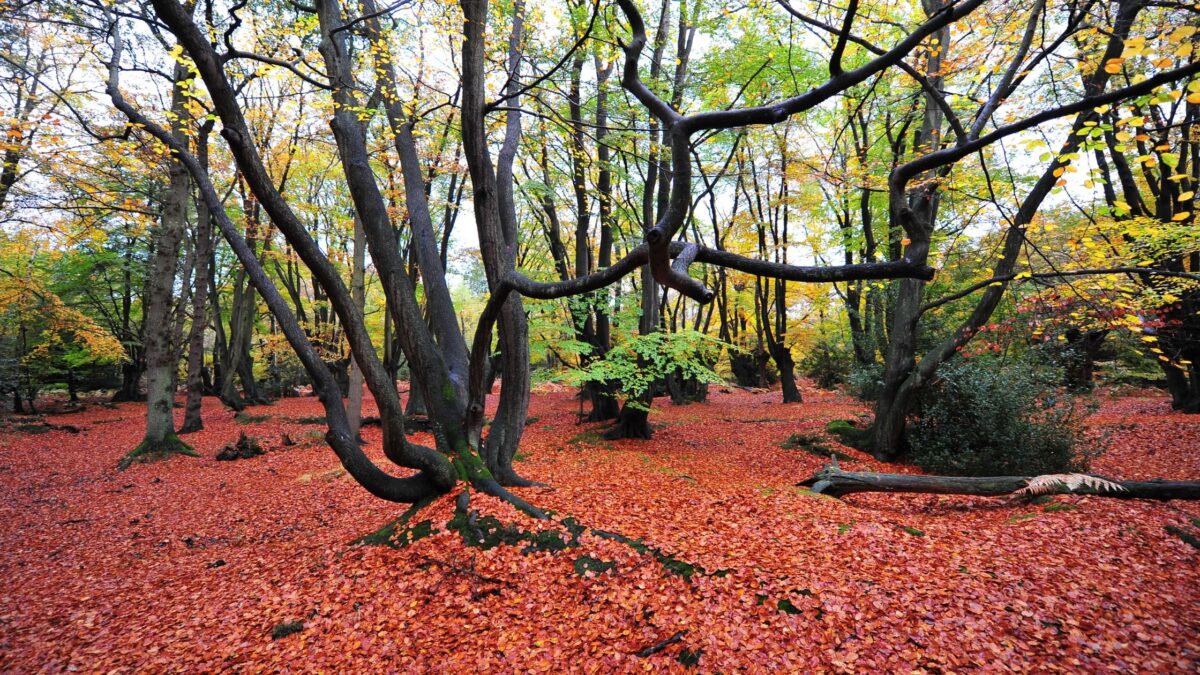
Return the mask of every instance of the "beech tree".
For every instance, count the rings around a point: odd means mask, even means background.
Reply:
[[[980,0],[923,3],[924,17],[879,47],[854,34],[860,6],[853,2],[833,26],[785,5],[787,13],[832,39],[827,78],[800,91],[755,105],[686,112],[683,88],[699,5],[679,14],[675,82],[665,97],[643,79],[642,57],[649,41],[642,15],[632,0],[594,9],[624,26],[611,31],[623,54],[620,85],[650,115],[653,142],[642,199],[642,241],[616,260],[583,261],[578,243],[573,274],[561,249],[554,254],[560,270],[556,281],[536,281],[517,269],[520,236],[514,179],[529,91],[562,67],[574,67],[571,52],[538,76],[525,70],[526,7],[517,1],[508,12],[493,12],[484,0],[463,0],[458,110],[462,153],[471,183],[471,202],[490,293],[468,347],[446,284],[444,237],[439,247],[416,136],[422,129],[421,110],[442,105],[402,92],[383,20],[391,9],[365,2],[354,8],[329,0],[277,9],[314,31],[299,38],[318,47],[320,67],[303,58],[302,49],[281,45],[269,53],[245,52],[236,39],[242,5],[196,13],[176,0],[152,0],[140,21],[168,32],[200,82],[244,186],[327,297],[363,378],[380,410],[386,459],[416,475],[394,476],[373,463],[359,447],[334,375],[229,214],[197,152],[122,89],[122,70],[136,62],[123,37],[130,18],[100,7],[96,18],[107,42],[108,96],[129,122],[165,146],[190,175],[211,217],[311,378],[326,411],[327,441],[351,476],[376,496],[411,503],[451,490],[461,481],[537,515],[542,513],[506,488],[531,484],[513,471],[512,462],[524,426],[529,394],[529,338],[522,298],[559,299],[597,292],[641,269],[642,333],[657,329],[661,290],[701,307],[713,302],[718,293],[692,274],[701,267],[736,270],[765,280],[759,303],[762,317],[774,310],[769,339],[780,344],[787,328],[786,284],[900,279],[892,315],[885,396],[877,412],[876,447],[894,453],[913,392],[972,332],[965,325],[950,342],[916,363],[914,348],[925,283],[935,272],[929,264],[942,185],[955,167],[1015,134],[1074,115],[1073,132],[1085,127],[1099,109],[1143,96],[1195,74],[1200,66],[1190,61],[1111,88],[1104,68],[1085,73],[1082,89],[1035,113],[1018,109],[1000,119],[996,111],[1089,20],[1107,19],[1111,34],[1098,62],[1118,52],[1143,2],[1126,0],[1110,18],[1094,3],[1070,4],[1056,31],[1041,31],[1045,9],[1040,3],[1029,11],[1025,32],[972,111],[945,95],[945,60],[956,25],[1010,9]],[[891,169],[886,183],[887,227],[895,242],[895,256],[836,265],[796,265],[787,259],[787,204],[764,236],[779,237],[776,259],[752,258],[683,238],[694,212],[696,167],[696,149],[719,132],[783,124],[884,75],[910,78],[923,94],[923,116],[909,153]],[[334,264],[298,215],[297,196],[281,189],[270,175],[229,69],[240,62],[277,70],[323,91],[337,158],[385,300],[390,329],[411,368],[434,431],[435,448],[411,443],[394,379],[377,352],[360,307]],[[970,324],[985,321],[1003,291],[1010,244],[1019,248],[1025,228],[1076,149],[1075,132],[1010,223],[995,286],[987,286]],[[420,294],[401,251],[398,216],[389,206],[372,153],[386,144],[399,160],[412,254],[421,281]],[[496,332],[502,385],[498,410],[485,435],[484,406]],[[586,179],[571,170],[578,219],[587,211]],[[626,436],[645,426],[645,405],[629,409]],[[608,187],[600,187],[602,228],[607,216]],[[658,38],[649,68],[653,77],[664,42]],[[665,35],[669,3],[664,3],[658,32]],[[557,204],[540,204],[549,221]],[[582,111],[574,111],[571,124],[582,125]],[[787,165],[786,148],[776,160]],[[385,124],[370,123],[378,112]]]

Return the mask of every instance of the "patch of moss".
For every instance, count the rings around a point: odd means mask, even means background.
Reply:
[[[611,561],[606,561],[587,555],[583,555],[575,559],[573,564],[576,574],[580,576],[586,576],[588,572],[592,572],[597,575],[603,574],[605,572],[616,567],[616,563]]]
[[[382,545],[394,548],[400,548],[408,545],[435,532],[431,521],[422,521],[411,528],[405,528],[410,519],[423,508],[432,502],[434,498],[429,498],[414,504],[396,519],[386,524],[374,532],[363,536],[351,542],[350,545]]]
[[[271,636],[272,640],[278,640],[301,631],[305,628],[303,621],[295,621],[293,622],[285,622],[278,624],[272,629]]]
[[[693,651],[684,646],[676,658],[678,662],[688,668],[696,667],[704,651],[703,647]]]
[[[909,526],[899,526],[901,530],[913,536],[920,537],[926,536],[925,532],[919,529]]]
[[[825,431],[839,437],[842,444],[864,452],[870,452],[872,441],[872,432],[871,428],[861,429],[848,420],[833,420],[827,424]]]
[[[1075,510],[1079,507],[1073,504],[1064,502],[1055,502],[1048,504],[1044,507],[1043,511],[1049,513],[1071,511]]]
[[[192,457],[200,456],[191,446],[184,442],[175,434],[168,434],[163,440],[158,442],[145,440],[121,459],[118,464],[118,470],[124,470],[134,463],[145,463],[162,460],[174,455],[182,455]]]
[[[815,492],[808,488],[800,486],[793,486],[792,489],[797,495],[818,499],[835,501],[839,501],[838,499],[829,495]]]
[[[793,450],[799,450],[822,458],[835,457],[840,461],[853,461],[855,458],[848,454],[829,447],[821,437],[814,434],[794,433],[779,445],[782,449]]]
[[[1165,531],[1176,536],[1184,542],[1195,548],[1200,549],[1200,539],[1180,528],[1172,525],[1166,525],[1164,528]]]
[[[785,598],[779,600],[777,604],[777,609],[782,612],[792,615],[801,614],[802,610],[794,605],[790,600]]]
[[[309,425],[326,425],[327,421],[325,416],[306,416],[295,419],[298,424]]]
[[[592,528],[591,533],[597,536],[624,544],[640,554],[651,554],[668,571],[689,580],[695,574],[706,576],[722,577],[728,574],[729,570],[719,569],[710,573],[702,565],[689,563],[678,559],[674,554],[668,554],[657,548],[646,544],[639,539],[635,539],[620,534]]]
[[[271,419],[273,415],[267,414],[256,415],[243,411],[235,414],[234,419],[240,424],[253,424],[265,422]]]
[[[561,533],[553,530],[536,532],[523,530],[515,525],[503,523],[493,516],[488,515],[476,517],[472,523],[472,515],[458,511],[446,525],[448,530],[459,532],[466,545],[484,550],[488,550],[503,544],[510,545],[527,544],[520,550],[524,554],[540,551],[558,552],[578,545],[578,535],[582,530],[572,533],[570,539],[564,539]]]
[[[575,445],[579,450],[586,446],[595,447],[607,450],[613,450],[613,445],[609,442],[599,433],[595,431],[584,431],[568,439],[568,443]]]

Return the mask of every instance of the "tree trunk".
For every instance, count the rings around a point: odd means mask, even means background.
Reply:
[[[1067,347],[1064,368],[1064,384],[1069,390],[1078,392],[1091,391],[1094,386],[1095,363],[1108,332],[1107,330],[1096,330],[1084,331],[1077,329],[1071,329],[1066,332]]]
[[[140,347],[132,347],[127,355],[128,360],[122,364],[121,369],[122,380],[119,388],[112,397],[112,402],[130,402],[146,400],[140,388],[142,376],[145,371],[144,350]]]
[[[921,384],[919,376],[914,379],[913,372],[916,361],[918,326],[926,282],[916,279],[902,279],[895,283],[896,295],[893,307],[890,336],[885,359],[884,381],[876,411],[874,453],[877,458],[887,461],[895,459],[903,449],[905,424],[915,393]],[[934,229],[939,197],[935,184],[911,189],[907,196],[910,224],[924,232],[926,241]],[[934,152],[940,147],[943,114],[930,93],[925,93],[924,119],[913,145],[913,152]],[[931,84],[939,89],[942,85],[941,66],[950,44],[950,32],[948,27],[935,32],[936,46],[928,57],[926,68]],[[944,0],[925,0],[923,4],[927,17],[944,8]],[[900,236],[899,228],[894,228],[893,236]],[[893,212],[901,206],[894,205]],[[893,242],[899,247],[903,242]]]
[[[845,472],[835,467],[827,467],[797,485],[811,488],[813,492],[837,497],[862,492],[953,494],[984,496],[1001,496],[1013,494],[1025,488],[1033,477],[1012,476],[996,477],[969,477],[935,476],[865,472]],[[1147,481],[1110,481],[1121,486],[1124,490],[1114,490],[1085,485],[1071,490],[1064,482],[1038,494],[1074,494],[1127,499],[1145,499],[1166,500],[1175,499],[1200,500],[1200,481],[1177,481],[1151,480]]]
[[[353,260],[351,286],[352,299],[361,314],[365,306],[365,287],[364,283],[365,265],[365,236],[360,219],[354,218]],[[357,362],[351,359],[348,387],[349,391],[347,414],[352,439],[360,440],[363,396],[363,376]]]
[[[648,395],[640,398],[626,401],[621,410],[613,426],[603,434],[604,438],[609,440],[624,439],[639,439],[648,440],[652,438],[652,430],[648,421],[649,410],[648,406],[651,399]]]
[[[795,364],[791,351],[785,344],[772,344],[771,355],[778,369],[784,403],[802,403],[802,397],[798,388],[794,372]]]
[[[179,430],[180,434],[195,432],[204,428],[201,410],[205,385],[203,376],[204,368],[204,336],[207,325],[208,309],[207,303],[210,271],[213,260],[213,245],[211,217],[206,204],[202,200],[197,203],[195,242],[195,255],[192,321],[188,341],[187,370],[187,394],[184,419]],[[207,125],[198,138],[197,160],[207,167]]]
[[[485,58],[484,31],[487,19],[487,1],[461,0],[465,21],[462,61],[463,96],[461,118],[464,154],[474,191],[474,208],[484,266],[490,288],[495,290],[505,274],[515,269],[518,231],[513,188],[513,163],[521,135],[521,122],[519,102],[522,31],[524,27],[524,4],[519,0],[514,3],[512,28],[509,38],[507,54],[508,79],[505,133],[494,166],[491,158],[485,122],[484,62]],[[530,388],[528,326],[520,295],[511,294],[501,308],[497,331],[501,354],[502,386],[496,413],[481,451],[482,458],[493,476],[503,485],[519,486],[531,484],[514,473],[512,462],[525,426]]]
[[[175,433],[173,405],[176,385],[177,353],[172,343],[174,323],[169,320],[173,305],[173,289],[178,260],[178,251],[186,226],[186,211],[190,195],[190,182],[186,168],[177,160],[171,160],[168,166],[169,181],[164,198],[159,226],[154,233],[151,266],[144,303],[147,398],[145,435],[142,443],[122,460],[122,467],[130,462],[180,452],[192,454],[190,448],[179,440]],[[172,97],[172,109],[176,114],[172,130],[181,143],[185,142],[183,130],[185,96],[181,85],[191,76],[183,66],[175,65],[175,84]]]

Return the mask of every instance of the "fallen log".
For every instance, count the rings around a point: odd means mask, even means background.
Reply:
[[[1119,481],[1076,474],[1057,476],[1027,476],[965,477],[842,471],[835,462],[797,485],[810,488],[813,492],[836,497],[863,492],[948,494],[983,496],[1000,496],[1020,493],[1029,494],[1074,494],[1126,499],[1182,500],[1200,500],[1200,481],[1173,481],[1161,480],[1137,481]]]

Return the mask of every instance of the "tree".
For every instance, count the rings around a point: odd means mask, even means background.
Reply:
[[[518,237],[513,170],[522,134],[520,101],[529,86],[520,70],[525,12],[519,3],[499,17],[507,28],[496,101],[487,101],[488,62],[487,26],[496,20],[485,1],[463,1],[461,129],[463,153],[472,181],[473,204],[490,293],[471,342],[465,380],[452,343],[437,340],[453,332],[445,318],[455,316],[453,305],[437,296],[438,266],[419,241],[413,249],[424,284],[424,309],[402,257],[393,217],[380,186],[371,151],[379,126],[368,123],[380,109],[391,128],[419,122],[411,115],[418,102],[397,100],[378,64],[392,61],[377,40],[369,50],[379,11],[350,16],[333,0],[318,2],[314,8],[323,74],[307,74],[300,59],[241,51],[233,42],[214,46],[205,30],[177,0],[153,0],[154,19],[170,32],[203,81],[229,149],[248,190],[325,292],[381,414],[386,458],[420,473],[404,479],[389,475],[372,463],[354,441],[336,382],[286,302],[228,216],[207,173],[189,149],[127,99],[118,86],[124,55],[118,19],[107,13],[100,19],[114,49],[109,61],[109,95],[122,114],[168,147],[189,171],[227,241],[312,378],[327,412],[327,439],[350,474],[376,496],[409,503],[451,490],[460,481],[541,515],[500,483],[523,484],[510,465],[520,435],[528,394],[527,326],[520,298],[560,299],[595,292],[642,268],[643,334],[658,326],[659,286],[704,306],[717,295],[688,271],[697,262],[769,279],[803,282],[847,282],[897,278],[928,279],[938,178],[956,164],[1023,130],[1145,93],[1195,73],[1200,66],[1191,63],[1108,92],[1090,88],[1067,103],[999,125],[984,134],[997,105],[1013,90],[1026,58],[1013,58],[1012,75],[999,83],[966,132],[936,84],[904,61],[921,48],[929,75],[941,72],[936,62],[949,27],[982,7],[983,0],[928,7],[926,19],[899,35],[890,49],[876,48],[852,34],[858,4],[845,13],[832,54],[829,79],[774,102],[684,114],[678,86],[665,100],[642,80],[639,60],[648,40],[641,15],[631,0],[616,3],[629,25],[621,84],[650,114],[668,152],[647,164],[662,180],[642,193],[645,239],[612,264],[565,280],[538,282],[517,270]],[[887,185],[888,227],[900,245],[895,259],[836,265],[798,265],[747,257],[680,238],[693,211],[693,153],[706,139],[722,131],[782,123],[892,69],[912,75],[928,96],[924,138],[933,139],[944,117],[956,130],[955,144],[923,142],[914,157],[892,169]],[[269,65],[327,91],[338,160],[363,230],[399,347],[417,373],[438,447],[420,447],[407,440],[399,397],[344,280],[295,212],[296,196],[284,194],[270,177],[226,68],[244,60]],[[483,435],[486,374],[498,325],[503,376],[500,409],[485,440]],[[678,53],[686,57],[695,9],[681,25]],[[921,308],[919,291],[894,312],[907,318]],[[503,136],[492,139],[487,114],[504,113]],[[862,60],[847,70],[842,59],[852,43]],[[312,25],[313,11],[294,6],[291,11]],[[674,79],[683,82],[687,59],[680,57]],[[413,236],[425,236],[426,230],[412,217]],[[363,99],[361,91],[382,91],[378,99]],[[373,69],[361,65],[367,57],[377,61]]]
[[[131,462],[175,453],[193,455],[197,454],[175,434],[174,411],[178,357],[171,315],[175,307],[174,291],[180,245],[184,237],[187,212],[190,200],[190,181],[186,168],[176,159],[168,162],[168,179],[158,226],[153,230],[151,266],[145,297],[145,324],[144,339],[146,359],[147,404],[145,437],[141,443],[122,459],[121,466],[128,466]],[[177,63],[174,70],[171,104],[172,134],[176,143],[182,145],[187,142],[184,130],[186,122],[185,89],[192,78],[184,65]]]

